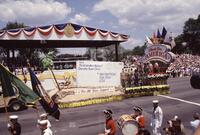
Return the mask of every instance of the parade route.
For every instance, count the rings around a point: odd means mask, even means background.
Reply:
[[[49,117],[52,125],[52,129],[56,135],[96,135],[104,131],[104,117],[102,111],[103,109],[110,108],[114,111],[114,119],[118,119],[122,114],[129,114],[133,112],[133,105],[138,105],[142,107],[144,111],[143,113],[146,119],[146,126],[150,131],[150,127],[149,125],[151,116],[152,108],[152,100],[157,98],[160,102],[160,105],[164,112],[164,116],[163,127],[167,126],[166,121],[174,117],[174,115],[178,115],[182,121],[185,127],[186,135],[192,134],[192,130],[189,123],[192,119],[193,112],[199,112],[200,108],[199,109],[200,97],[200,90],[196,90],[192,88],[189,83],[189,77],[185,77],[183,78],[172,78],[168,81],[170,85],[171,89],[171,94],[165,95],[156,96],[152,96],[133,98],[128,99],[118,102],[106,103],[77,108],[61,109],[61,119],[57,123],[53,118]],[[23,111],[12,113],[10,114],[17,114],[19,117],[19,121],[22,126],[22,135],[35,135],[40,134],[40,130],[36,127],[37,119],[37,112],[33,109],[29,109]],[[5,113],[0,113],[0,127],[1,135],[9,135],[7,131],[6,125],[6,117]],[[118,128],[117,135],[122,135]],[[40,113],[42,113],[42,109],[40,107]]]
[[[194,105],[199,106],[200,106],[200,104],[198,103],[193,102],[181,99],[168,96],[162,95],[158,95],[158,96],[170,99],[182,102]]]

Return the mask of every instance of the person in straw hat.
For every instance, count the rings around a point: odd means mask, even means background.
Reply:
[[[159,102],[158,100],[153,100],[153,110],[151,122],[150,126],[152,127],[153,131],[153,135],[161,135],[161,127],[163,120],[163,112],[160,106],[158,106]]]
[[[20,135],[21,133],[21,126],[18,122],[18,116],[16,115],[12,115],[8,118],[10,119],[10,123],[8,123],[7,128],[8,126],[8,131],[13,135]]]

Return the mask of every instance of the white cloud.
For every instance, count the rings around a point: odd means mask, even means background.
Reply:
[[[73,19],[72,17],[70,20],[70,22],[75,23],[85,23],[85,22],[90,20],[90,18],[86,15],[82,13],[78,14],[76,14]]]
[[[22,22],[26,24],[34,24],[41,25],[50,23],[63,20],[71,13],[71,9],[65,2],[61,2],[54,0],[5,0],[0,2],[0,21],[5,22],[11,21],[15,21]]]
[[[124,26],[131,27],[137,27],[154,30],[164,25],[165,26],[171,29],[173,29],[173,31],[182,31],[182,27],[184,23],[189,17],[193,17],[198,15],[200,10],[199,9],[200,1],[198,0],[189,0],[191,1],[185,0],[116,0],[102,0],[94,5],[93,10],[94,12],[106,11],[110,12],[113,15],[118,18],[119,24]]]

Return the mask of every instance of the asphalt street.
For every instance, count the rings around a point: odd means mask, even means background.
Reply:
[[[170,85],[171,94],[163,96],[152,96],[133,98],[127,99],[119,102],[115,102],[103,104],[93,105],[84,107],[67,109],[61,109],[61,119],[57,123],[53,118],[49,117],[52,125],[52,129],[55,135],[96,135],[104,131],[104,118],[102,110],[108,108],[112,109],[114,112],[114,119],[118,119],[122,114],[131,114],[133,111],[133,105],[138,105],[142,107],[144,111],[143,113],[146,119],[146,125],[149,130],[151,130],[150,126],[150,119],[152,111],[152,100],[157,98],[160,102],[160,105],[163,110],[164,114],[164,118],[163,127],[167,126],[166,121],[172,118],[176,115],[181,119],[185,127],[186,135],[192,135],[192,130],[189,123],[193,118],[192,117],[193,113],[200,112],[200,90],[192,89],[189,82],[189,77],[184,78],[171,78],[168,82]],[[30,109],[22,111],[9,113],[12,114],[17,114],[19,117],[19,121],[22,126],[22,135],[40,135],[40,131],[36,125],[38,117],[37,112],[33,109]],[[7,126],[6,117],[5,113],[0,113],[0,135],[9,135],[6,126]],[[121,135],[119,128],[116,135]],[[44,112],[40,107],[40,113]]]

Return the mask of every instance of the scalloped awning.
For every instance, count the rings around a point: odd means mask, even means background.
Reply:
[[[22,47],[31,48],[58,48],[77,47],[101,47],[115,44],[119,44],[120,42],[124,42],[128,40],[129,36],[127,35],[122,34],[103,30],[75,24],[67,23],[65,24],[60,24],[44,26],[36,27],[29,27],[18,29],[6,30],[0,31],[0,46],[6,48],[24,48]]]

